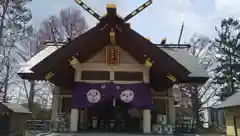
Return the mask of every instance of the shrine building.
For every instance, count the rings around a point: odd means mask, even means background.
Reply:
[[[47,80],[57,86],[53,92],[52,111],[52,122],[57,121],[57,113],[65,113],[69,115],[70,132],[90,131],[109,132],[138,132],[149,133],[154,132],[157,124],[164,124],[169,128],[175,124],[176,117],[176,113],[172,85],[184,83],[203,84],[208,80],[208,75],[204,69],[198,65],[198,60],[185,51],[178,48],[183,47],[188,47],[191,45],[173,44],[167,44],[165,38],[160,45],[152,43],[150,39],[144,37],[131,28],[128,20],[147,7],[152,4],[151,0],[148,1],[124,18],[120,17],[117,13],[115,5],[111,4],[107,5],[107,14],[100,16],[80,0],[75,1],[100,22],[97,25],[64,45],[54,44],[48,46],[33,57],[23,66],[18,74],[21,78],[29,80]]]

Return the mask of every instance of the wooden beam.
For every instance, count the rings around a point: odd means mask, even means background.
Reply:
[[[152,4],[152,0],[149,0],[143,4],[139,7],[133,11],[124,18],[124,21],[128,21],[129,20],[133,17],[137,15],[139,13],[150,5]]]

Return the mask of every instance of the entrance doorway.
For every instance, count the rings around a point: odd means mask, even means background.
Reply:
[[[118,99],[115,100],[113,99],[96,104],[87,109],[87,114],[85,114],[86,123],[87,131],[104,132],[141,132],[141,124],[142,116],[141,112],[142,112],[140,109],[134,108],[129,104],[122,101]]]

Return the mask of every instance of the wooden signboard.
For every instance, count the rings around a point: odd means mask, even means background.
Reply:
[[[117,47],[106,47],[106,55],[105,53],[106,57],[106,63],[111,66],[114,66],[119,65],[120,61],[120,55],[119,48]]]

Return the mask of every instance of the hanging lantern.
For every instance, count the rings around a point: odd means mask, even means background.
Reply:
[[[52,72],[50,72],[45,75],[45,79],[48,80],[52,78],[55,74]]]
[[[145,61],[145,66],[150,67],[152,67],[152,63],[150,58],[147,58]]]
[[[178,81],[177,80],[176,77],[175,77],[171,74],[169,73],[167,77],[169,79],[174,82]]]

